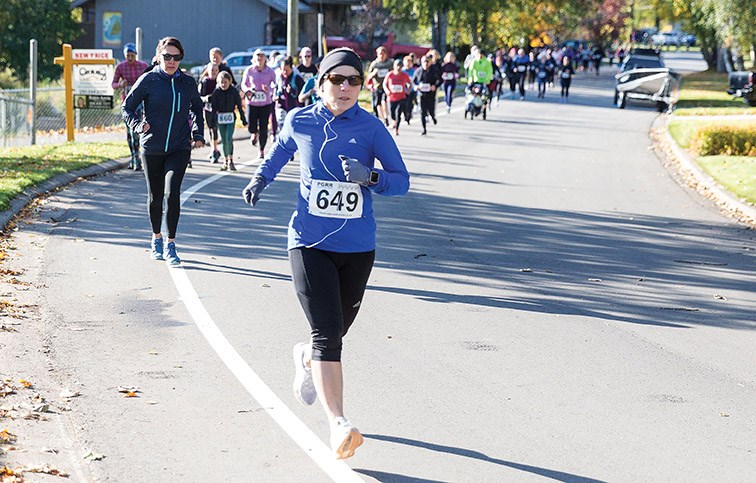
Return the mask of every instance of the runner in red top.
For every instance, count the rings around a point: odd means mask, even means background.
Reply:
[[[393,71],[386,75],[383,83],[384,89],[388,96],[390,108],[391,117],[393,124],[395,135],[399,135],[399,127],[401,120],[401,114],[403,111],[404,102],[410,92],[411,80],[409,76],[402,70],[402,64],[401,60],[395,60],[393,67]]]

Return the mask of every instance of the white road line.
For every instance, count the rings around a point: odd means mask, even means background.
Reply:
[[[254,399],[309,457],[336,482],[363,482],[364,480],[344,462],[335,458],[331,449],[316,436],[275,394],[246,362],[225,337],[201,302],[185,270],[181,267],[169,267],[169,272],[182,300],[198,328],[222,361]],[[194,193],[229,173],[224,172],[210,177],[192,186],[183,193],[181,199],[182,206]],[[255,161],[249,161],[243,165],[252,165]]]

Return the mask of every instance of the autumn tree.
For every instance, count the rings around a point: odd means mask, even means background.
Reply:
[[[0,15],[0,69],[10,68],[18,78],[24,80],[28,79],[29,53],[29,40],[35,38],[38,42],[38,73],[41,78],[58,79],[62,69],[53,63],[54,56],[60,56],[62,43],[70,42],[79,36],[81,32],[73,14],[68,0],[5,0]]]
[[[610,43],[619,39],[625,28],[629,15],[628,7],[625,0],[600,0],[595,3],[595,10],[587,15],[581,23],[587,33],[588,39],[595,44],[600,45],[606,43]]]

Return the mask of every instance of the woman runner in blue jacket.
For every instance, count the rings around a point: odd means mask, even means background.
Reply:
[[[122,104],[122,115],[129,128],[140,134],[141,156],[148,189],[148,209],[153,235],[151,247],[151,257],[156,260],[165,260],[171,265],[179,265],[181,261],[176,252],[175,240],[180,211],[180,187],[190,159],[192,147],[200,147],[204,145],[203,105],[194,78],[179,70],[179,64],[185,52],[179,40],[173,37],[165,37],[158,42],[156,50],[157,66],[141,75]],[[163,199],[167,196],[166,220],[168,231],[168,243],[164,247],[162,231]],[[137,108],[144,103],[144,117],[137,114]]]
[[[343,403],[342,340],[358,313],[375,257],[376,229],[371,195],[405,195],[409,188],[409,175],[396,144],[381,120],[359,107],[356,102],[364,79],[362,61],[354,51],[343,48],[328,52],[320,66],[318,88],[321,100],[309,106],[292,110],[286,118],[277,143],[260,166],[243,192],[244,200],[254,207],[263,189],[271,184],[284,166],[299,151],[300,177],[296,208],[289,223],[288,249],[295,289],[310,325],[311,335],[309,342],[295,344],[293,352],[295,365],[294,394],[301,404],[311,405],[319,398],[329,420],[331,431],[330,443],[337,459],[349,458],[363,441],[363,437],[344,415]],[[381,170],[375,166],[375,159],[380,160]]]

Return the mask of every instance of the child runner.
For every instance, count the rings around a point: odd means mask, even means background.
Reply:
[[[245,116],[239,92],[235,89],[230,89],[232,77],[228,72],[224,71],[218,74],[217,81],[218,86],[214,91],[211,97],[212,110],[216,113],[218,128],[222,141],[222,145],[225,161],[220,171],[231,170],[229,171],[236,171],[233,161],[233,135],[236,118],[234,109],[237,108],[243,125],[247,126],[247,120]]]

